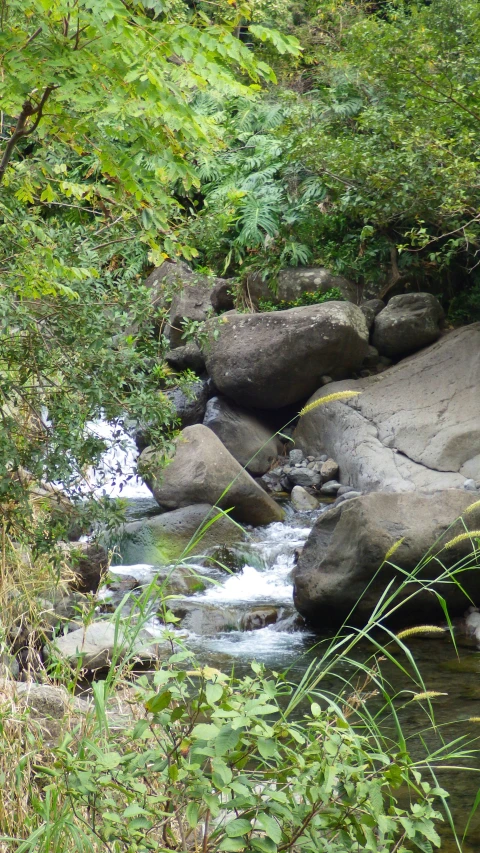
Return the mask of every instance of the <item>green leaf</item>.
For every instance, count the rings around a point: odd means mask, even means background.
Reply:
[[[215,751],[217,755],[221,756],[230,751],[234,750],[238,743],[240,736],[239,730],[234,729],[230,726],[223,726],[219,731],[215,741]]]
[[[164,690],[151,697],[145,704],[146,710],[152,713],[158,713],[165,709],[170,703],[172,696],[171,692],[168,690]]]
[[[199,807],[198,803],[192,801],[188,805],[186,809],[186,818],[189,825],[193,830],[198,824],[199,811]]]
[[[239,818],[232,821],[226,824],[225,830],[228,837],[233,838],[247,835],[252,829],[251,822],[243,818]]]
[[[208,704],[213,705],[221,699],[223,695],[224,689],[220,684],[208,682],[206,686],[206,690],[205,691]]]
[[[259,814],[257,819],[259,824],[264,830],[267,836],[277,845],[281,842],[282,836],[281,828],[276,820],[267,813],[264,812]]]
[[[253,849],[260,851],[260,853],[276,853],[277,845],[268,837],[264,838],[260,837],[254,837],[249,841]]]
[[[267,760],[273,757],[277,752],[277,745],[273,739],[258,738],[257,743],[257,747],[260,754],[263,758]]]
[[[227,853],[238,853],[245,849],[246,843],[239,838],[225,838],[219,846],[219,850],[227,851]]]
[[[202,723],[195,726],[192,732],[192,737],[199,740],[210,741],[218,737],[220,730],[216,725],[212,724],[206,724]]]
[[[103,768],[108,769],[113,769],[119,766],[122,760],[121,755],[117,752],[109,752],[102,755],[98,757],[98,762]]]

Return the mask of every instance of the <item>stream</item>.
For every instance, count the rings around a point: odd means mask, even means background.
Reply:
[[[204,589],[178,601],[172,609],[183,616],[180,629],[188,647],[194,651],[201,662],[228,671],[234,667],[237,674],[247,673],[253,660],[262,662],[269,668],[278,672],[288,671],[289,680],[298,682],[316,654],[315,646],[323,639],[307,630],[293,607],[291,574],[297,550],[303,547],[315,520],[328,504],[313,512],[297,513],[288,502],[286,506],[286,520],[260,528],[248,528],[246,541],[228,548],[228,563],[234,567],[227,570],[206,557],[188,560],[203,582]],[[456,638],[458,656],[450,636],[437,637],[417,637],[410,640],[409,645],[428,690],[443,694],[435,699],[435,716],[446,741],[466,734],[473,739],[480,734],[480,723],[470,722],[471,716],[480,719],[480,653],[470,639],[460,634]],[[440,770],[438,781],[450,792],[449,805],[460,836],[464,829],[480,784],[478,773],[457,768]],[[145,485],[132,475],[121,495],[127,497],[127,519],[138,521],[158,514],[159,509]],[[401,718],[411,755],[419,754],[419,733],[430,724],[420,703],[412,702]],[[148,584],[162,567],[147,562],[133,565],[112,565],[112,573],[118,577],[134,575],[142,584]],[[402,678],[398,669],[387,662],[382,670],[395,686],[400,704],[405,701],[405,691],[413,689],[411,683]],[[471,821],[467,840],[462,847],[463,853],[477,853],[480,849],[480,813],[476,813]],[[442,831],[442,851],[449,853],[459,849],[446,822]],[[128,445],[119,467],[133,469],[135,453]],[[372,650],[358,646],[358,658],[367,657]],[[119,457],[113,455],[114,468],[118,470]],[[119,492],[114,485],[109,492],[113,497]],[[473,757],[468,764],[479,764]]]

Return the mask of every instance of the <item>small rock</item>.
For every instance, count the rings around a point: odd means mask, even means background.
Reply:
[[[374,324],[375,318],[375,313],[373,309],[365,304],[361,306],[361,310],[364,315],[369,331],[371,330]]]
[[[300,449],[294,449],[289,452],[289,459],[291,465],[295,465],[299,464],[303,461],[304,457],[304,452]]]
[[[320,490],[320,493],[326,496],[336,496],[340,487],[340,483],[334,480],[330,480],[323,485]]]
[[[310,463],[315,461],[315,457],[313,456],[308,456],[306,457],[308,462]]]
[[[470,491],[476,491],[477,489],[476,483],[474,479],[468,478],[469,479],[465,479],[464,483],[463,488]]]
[[[323,462],[320,472],[323,481],[326,482],[330,481],[335,480],[338,475],[339,469],[339,465],[334,460],[330,458]]]
[[[295,485],[292,491],[291,496],[292,504],[297,511],[301,512],[312,511],[318,507],[318,502],[315,497],[310,494],[300,485]]]
[[[375,347],[369,345],[367,354],[365,358],[363,363],[363,367],[370,369],[375,367],[379,364],[380,358],[378,351]]]
[[[320,485],[321,481],[321,477],[319,473],[305,468],[298,469],[294,469],[288,474],[288,478],[291,484],[310,487],[314,487]]]
[[[333,382],[333,378],[327,375],[322,375],[320,378],[320,387],[322,387]]]
[[[351,499],[359,497],[363,494],[359,491],[352,490],[339,496],[335,502],[335,505],[337,505]]]
[[[385,307],[385,302],[377,298],[373,298],[362,303],[361,308],[363,312],[364,307],[373,310],[375,316],[381,312]]]
[[[196,343],[192,342],[188,343],[166,353],[165,359],[170,366],[179,371],[190,369],[196,373],[201,375],[205,370],[205,359],[200,349]]]
[[[338,496],[340,496],[348,493],[354,491],[354,487],[352,486],[346,485],[342,485],[338,491]]]
[[[243,615],[240,621],[240,630],[249,631],[261,629],[269,625],[276,623],[278,618],[278,610],[274,607],[258,607],[253,609],[249,612]]]

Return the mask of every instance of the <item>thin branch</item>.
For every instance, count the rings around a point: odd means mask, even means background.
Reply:
[[[35,106],[30,100],[25,101],[17,121],[16,127],[14,132],[8,141],[0,163],[0,185],[3,181],[4,175],[9,163],[15,147],[20,139],[30,135],[36,130],[43,115],[43,109],[51,93],[57,86],[51,85],[46,87],[39,104]],[[27,129],[28,120],[33,116],[37,116],[31,128]]]

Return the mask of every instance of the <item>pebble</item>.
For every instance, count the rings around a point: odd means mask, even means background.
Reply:
[[[477,490],[477,486],[475,480],[468,478],[469,479],[465,479],[463,487],[467,490],[471,491],[475,491]]]
[[[303,461],[304,457],[303,451],[297,448],[289,451],[289,456],[290,464],[293,465],[299,464]]]

